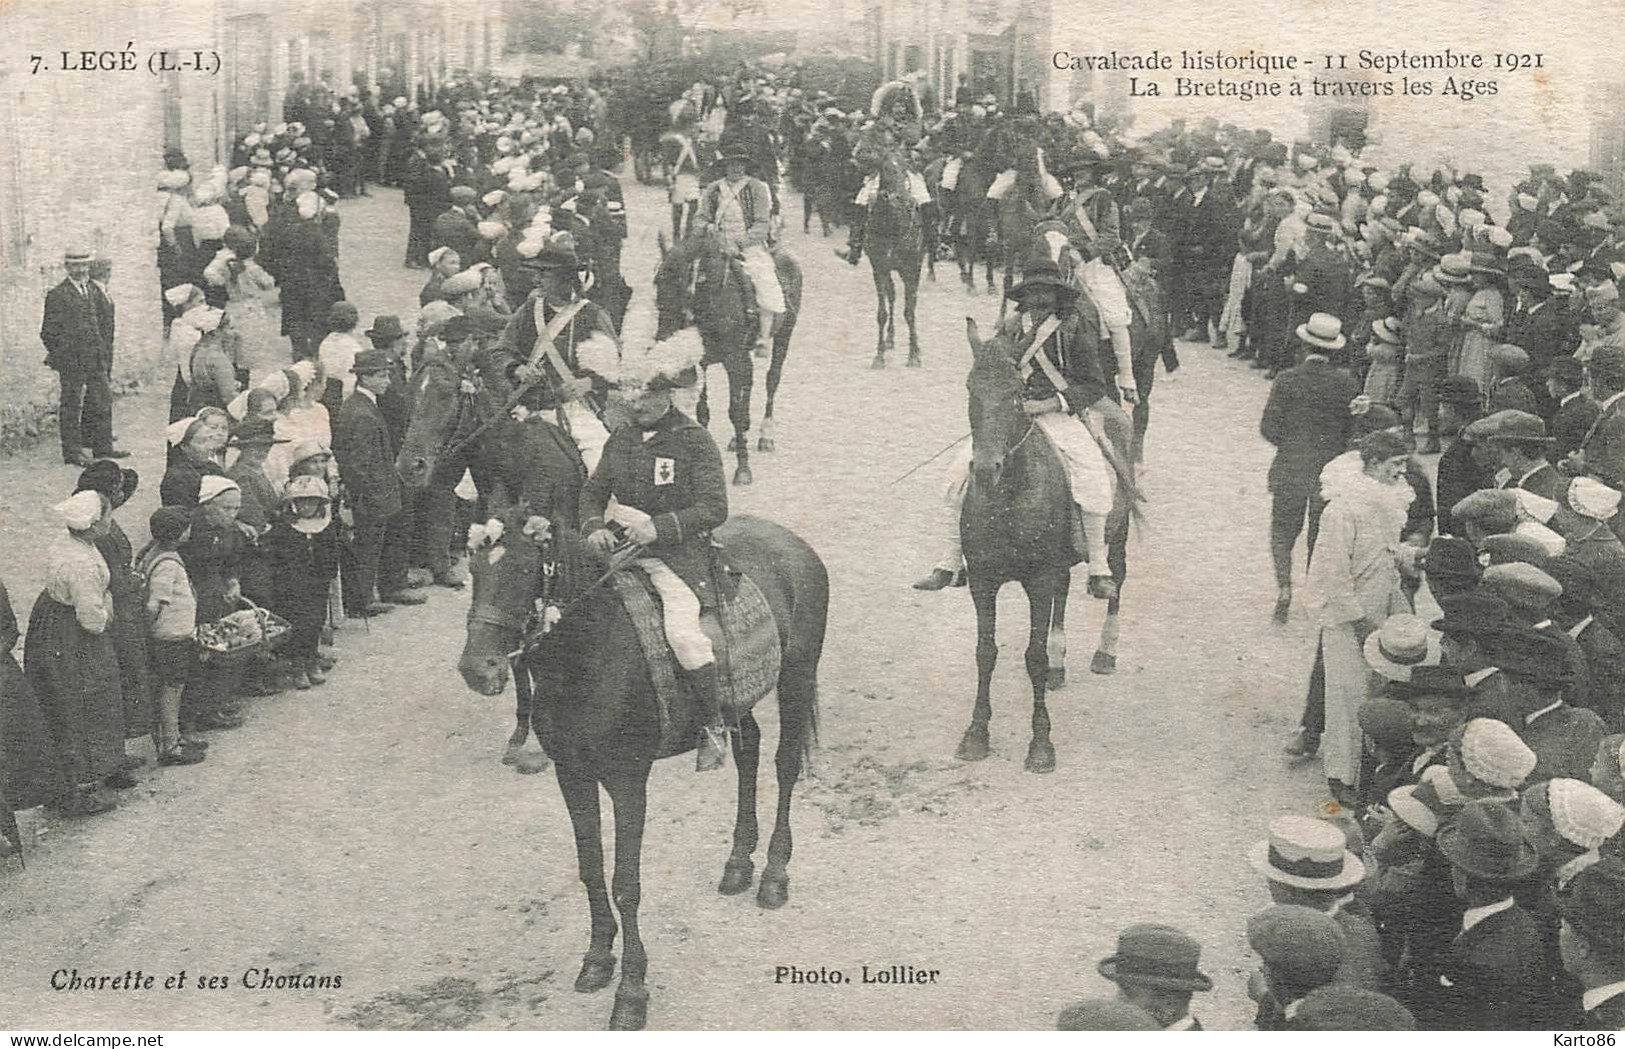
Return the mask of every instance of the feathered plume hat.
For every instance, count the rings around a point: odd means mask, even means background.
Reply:
[[[878,118],[888,113],[896,100],[903,99],[910,105],[915,119],[923,119],[923,110],[916,88],[908,80],[900,79],[886,83],[877,88],[872,97],[870,111],[872,116]]]
[[[692,386],[698,380],[698,368],[703,355],[703,343],[697,328],[685,328],[663,340],[655,341],[644,350],[630,349],[622,352],[608,336],[596,335],[577,347],[577,363],[584,370],[596,374],[613,386],[628,392],[646,391],[665,391]]]

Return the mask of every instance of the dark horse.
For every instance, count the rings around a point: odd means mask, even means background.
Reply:
[[[704,346],[703,371],[712,364],[721,364],[727,373],[729,389],[729,418],[735,433],[730,445],[738,460],[732,483],[745,486],[753,481],[749,460],[748,434],[751,424],[751,397],[754,375],[752,352],[758,330],[753,292],[735,261],[724,251],[715,235],[699,231],[669,246],[663,230],[658,239],[663,259],[655,277],[658,340],[692,324],[699,329]],[[766,403],[758,451],[773,451],[775,444],[773,414],[776,394],[798,317],[802,294],[802,275],[798,262],[786,252],[775,250],[773,257],[787,308],[774,324],[771,358],[766,379]],[[709,402],[703,387],[696,420],[703,426],[709,426]]]
[[[1045,691],[1065,684],[1065,611],[1070,588],[1070,567],[1078,560],[1072,544],[1071,499],[1064,464],[1022,405],[1023,386],[1014,343],[1004,334],[982,342],[974,320],[966,319],[974,363],[967,381],[973,457],[960,523],[969,586],[977,615],[978,688],[972,719],[956,752],[962,760],[982,760],[989,753],[990,684],[997,657],[996,616],[998,590],[1008,581],[1020,582],[1029,599],[1029,638],[1024,660],[1033,691],[1032,735],[1025,765],[1032,772],[1053,772],[1055,762]],[[1128,521],[1137,496],[1132,475],[1132,425],[1114,405],[1091,408],[1091,422],[1110,442],[1119,471],[1113,506],[1107,521],[1108,563],[1119,589],[1125,580]],[[1117,598],[1113,598],[1102,634],[1102,651],[1116,630]]]
[[[877,349],[871,367],[884,369],[886,352],[894,348],[897,290],[893,272],[901,279],[903,288],[904,316],[909,332],[908,367],[920,367],[921,353],[916,331],[916,307],[925,249],[924,227],[920,208],[910,194],[907,171],[895,155],[881,157],[878,164],[879,186],[870,204],[865,224],[864,239],[877,295]]]
[[[458,360],[436,351],[423,356],[411,381],[413,407],[410,424],[395,465],[410,497],[426,491],[445,495],[433,512],[451,514],[452,490],[466,469],[473,475],[486,514],[493,514],[522,500],[548,514],[574,521],[586,470],[575,447],[559,428],[536,417],[520,423],[507,412],[511,394],[504,376],[482,372],[477,353],[465,352]],[[516,679],[517,706],[515,724],[501,760],[525,774],[545,770],[545,759],[523,749],[531,731],[531,680],[524,674]]]
[[[538,734],[556,766],[558,783],[573,824],[581,880],[585,885],[591,917],[591,939],[574,987],[585,993],[606,987],[613,977],[616,924],[604,879],[599,787],[605,788],[614,806],[615,842],[614,900],[625,936],[622,973],[609,1023],[612,1029],[641,1029],[645,1024],[647,958],[638,928],[642,842],[651,765],[662,756],[654,686],[631,620],[612,588],[599,584],[607,565],[574,531],[549,524],[520,507],[505,515],[502,541],[475,552],[471,560],[473,600],[459,669],[471,689],[490,696],[502,692],[511,652],[524,650],[518,662],[537,682],[535,717],[546,726]],[[758,905],[771,909],[787,903],[792,843],[790,809],[793,788],[816,736],[818,667],[824,641],[829,590],[827,571],[816,553],[790,530],[761,519],[737,516],[715,531],[734,565],[744,570],[766,596],[776,618],[783,656],[776,689],[780,728],[775,761],[779,788],[775,822],[757,895]],[[718,891],[733,896],[750,888],[758,839],[757,780],[761,733],[753,714],[740,709],[732,746],[738,773],[738,800],[733,842]],[[563,610],[553,627],[539,637],[530,625],[537,600]]]

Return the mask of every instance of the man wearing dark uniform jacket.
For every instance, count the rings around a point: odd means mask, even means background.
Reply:
[[[571,236],[557,233],[526,266],[537,273],[537,286],[515,312],[502,337],[485,352],[514,385],[531,384],[521,403],[526,409],[556,411],[559,424],[576,442],[589,471],[595,468],[609,434],[600,417],[607,385],[581,372],[577,349],[592,337],[603,337],[615,342],[617,334],[608,313],[596,304],[581,298],[580,265]],[[551,347],[544,346],[537,356],[538,335],[551,329]]]
[[[673,406],[671,391],[676,384],[692,382],[698,355],[698,334],[691,331],[673,336],[696,342],[692,360],[675,375],[660,370],[644,385],[626,389],[634,421],[609,436],[600,462],[580,494],[581,532],[595,549],[607,554],[620,542],[607,525],[619,523],[628,539],[647,552],[631,563],[646,574],[660,597],[666,635],[703,727],[696,760],[697,771],[719,770],[725,763],[728,733],[722,718],[715,654],[698,621],[703,608],[715,607],[711,584],[711,532],[728,517],[727,491],[720,452],[708,432]]]

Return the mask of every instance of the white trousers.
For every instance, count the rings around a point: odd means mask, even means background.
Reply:
[[[1105,328],[1112,329],[1120,327],[1126,330],[1132,323],[1133,315],[1121,277],[1102,259],[1092,259],[1085,262],[1081,269],[1082,282],[1098,310]]]
[[[785,312],[786,305],[772,256],[764,246],[758,245],[745,249],[741,264],[754,285],[757,305],[764,312],[778,314]]]
[[[595,471],[609,435],[604,425],[585,403],[575,400],[566,403],[560,410],[565,426],[581,454],[589,475]]]
[[[633,565],[645,572],[659,596],[663,611],[663,624],[667,640],[680,666],[687,671],[697,670],[714,663],[714,652],[710,641],[700,626],[700,604],[696,595],[673,570],[658,558],[645,557],[634,560]]]
[[[1105,519],[1113,504],[1115,478],[1098,445],[1080,420],[1068,413],[1053,412],[1035,417],[1035,422],[1057,452],[1068,475],[1072,496],[1081,513],[1091,555],[1089,575],[1110,575],[1106,562]],[[944,554],[938,566],[956,572],[963,561],[959,520],[972,460],[971,442],[964,442],[949,467],[945,503],[943,542]]]

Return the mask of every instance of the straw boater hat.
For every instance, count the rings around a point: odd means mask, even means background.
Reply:
[[[1288,815],[1277,818],[1270,825],[1268,838],[1255,844],[1248,857],[1254,868],[1270,880],[1301,889],[1326,891],[1350,888],[1364,880],[1367,872],[1360,858],[1347,849],[1347,840],[1341,830],[1327,822],[1312,817]]]
[[[1305,323],[1299,325],[1296,329],[1297,338],[1306,345],[1327,350],[1340,350],[1348,343],[1346,337],[1342,332],[1342,323],[1335,315],[1317,312],[1312,314]]]
[[[1364,654],[1370,668],[1389,681],[1410,682],[1413,667],[1428,665],[1433,667],[1440,663],[1442,654],[1440,633],[1429,628],[1426,621],[1414,615],[1401,613],[1390,616],[1379,629],[1368,636],[1364,644]]]

